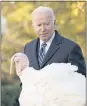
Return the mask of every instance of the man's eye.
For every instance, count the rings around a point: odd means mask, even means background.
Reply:
[[[49,25],[49,23],[46,23],[46,25]]]
[[[41,26],[41,24],[36,25],[39,26]]]

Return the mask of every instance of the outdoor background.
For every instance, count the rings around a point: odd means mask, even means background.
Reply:
[[[9,75],[10,64],[10,60],[13,55],[18,52],[23,52],[24,45],[32,40],[37,37],[34,32],[32,26],[31,18],[31,14],[34,9],[39,6],[48,6],[52,8],[56,17],[56,28],[59,33],[63,36],[68,38],[76,42],[81,46],[84,57],[85,59],[86,57],[86,51],[85,49],[86,43],[85,20],[85,13],[86,3],[84,2],[58,2],[37,2],[33,1],[35,2],[2,2],[1,5],[1,10],[2,14],[1,19],[2,27],[2,34],[1,53],[2,61],[1,66],[2,72],[1,85],[2,83],[1,92],[1,98],[2,98],[1,102],[1,106],[13,106],[14,100],[15,97],[19,94],[20,90],[20,81],[16,74],[15,73],[15,66],[13,69],[13,74],[11,75]],[[66,49],[69,47],[65,48]]]

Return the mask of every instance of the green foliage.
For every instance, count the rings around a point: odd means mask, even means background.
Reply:
[[[21,89],[20,88],[19,83],[16,83],[18,84],[4,86],[1,87],[1,106],[13,106],[14,102],[15,104],[15,99],[17,98],[18,94],[20,94]]]
[[[3,57],[2,66],[2,71],[9,72],[10,59],[13,54],[17,52],[23,52],[23,48],[25,44],[35,38],[36,38],[36,36],[33,30],[32,25],[31,18],[32,20],[31,14],[34,9],[39,6],[47,6],[52,8],[55,14],[56,18],[56,28],[62,36],[64,36],[76,42],[81,46],[84,56],[85,57],[86,57],[85,42],[85,7],[85,2],[42,2],[38,1],[40,2],[16,2],[13,4],[12,4],[9,2],[2,2],[2,12],[3,16],[7,19],[7,29],[3,36],[2,41],[2,59]]]
[[[1,74],[3,75],[2,81],[2,106],[12,106],[12,104],[16,95],[18,94],[18,89],[17,91],[19,85],[16,85],[15,82],[13,86],[12,83],[17,81],[17,78],[15,74],[13,74],[12,78],[9,79],[10,60],[13,54],[14,54],[17,52],[23,52],[24,45],[28,42],[29,42],[33,39],[37,37],[36,36],[32,27],[32,23],[31,18],[32,20],[31,14],[34,9],[39,6],[47,6],[52,8],[55,14],[56,20],[56,28],[57,30],[61,35],[66,37],[76,42],[81,46],[84,57],[86,57],[86,52],[85,47],[86,42],[85,41],[86,37],[86,33],[85,28],[86,30],[85,19],[85,14],[86,2],[80,2],[76,1],[70,2],[63,2],[59,1],[53,2],[36,2],[34,1],[30,2],[16,2],[12,4],[13,3],[7,2],[2,2],[2,15],[6,18],[7,22],[7,28],[3,35],[2,36],[2,43],[1,47],[2,53],[2,72],[5,72]],[[8,85],[9,83],[9,86],[3,86],[4,85]],[[16,78],[13,78],[14,77]]]

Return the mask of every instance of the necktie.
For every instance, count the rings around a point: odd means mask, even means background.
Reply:
[[[45,56],[45,47],[48,45],[46,43],[42,43],[41,48],[39,52],[38,58],[39,62],[40,67],[41,66]]]

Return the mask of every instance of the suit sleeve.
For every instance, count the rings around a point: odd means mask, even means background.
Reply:
[[[76,44],[76,45],[73,49],[69,55],[68,59],[68,63],[69,62],[74,65],[78,66],[78,71],[77,72],[82,74],[86,76],[86,66],[84,58],[80,47],[78,47],[80,46]]]

